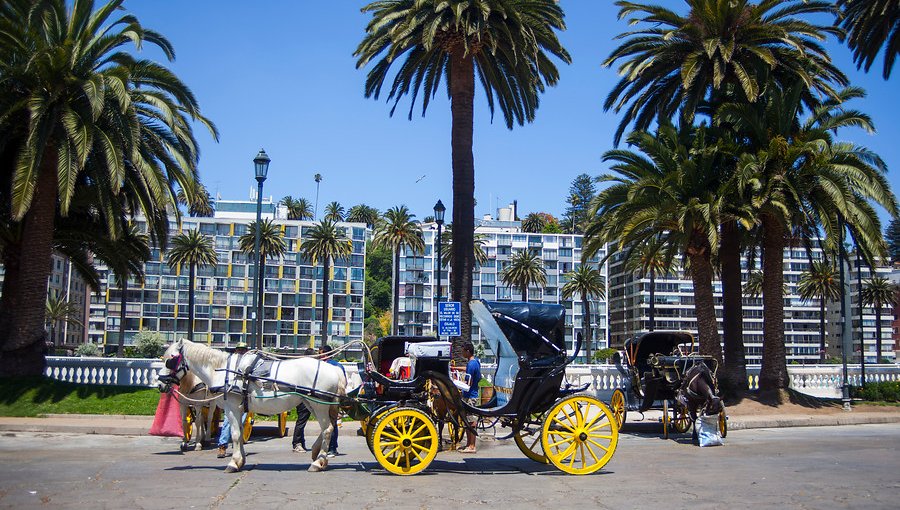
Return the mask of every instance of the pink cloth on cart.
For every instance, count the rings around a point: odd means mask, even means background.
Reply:
[[[177,437],[183,437],[183,433],[179,402],[176,399],[173,392],[162,393],[160,399],[149,434],[154,436]]]

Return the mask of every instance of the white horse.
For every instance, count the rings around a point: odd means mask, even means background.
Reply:
[[[178,398],[181,414],[182,424],[186,423],[186,419],[189,413],[194,413],[190,431],[185,430],[181,447],[182,452],[190,448],[189,439],[195,441],[195,450],[201,450],[204,443],[212,440],[211,434],[215,411],[221,398],[210,399],[213,395],[205,384],[200,381],[192,372],[186,372],[179,382],[179,391],[187,400],[179,396]],[[195,403],[191,401],[201,401],[204,403]],[[206,408],[205,420],[203,413]]]
[[[233,455],[225,470],[230,473],[238,471],[244,466],[245,456],[241,427],[236,425],[245,411],[265,415],[275,415],[294,408],[302,402],[312,411],[319,423],[321,431],[312,448],[312,462],[308,471],[321,471],[327,467],[326,449],[333,431],[332,414],[336,419],[338,408],[335,396],[346,396],[346,377],[340,368],[313,358],[301,358],[273,362],[270,378],[278,381],[274,385],[270,382],[252,377],[245,379],[241,376],[251,365],[255,364],[259,355],[254,352],[238,355],[233,355],[183,339],[169,345],[163,357],[166,366],[159,372],[160,390],[164,391],[169,385],[178,383],[186,372],[191,371],[213,391],[227,391],[218,405],[224,409],[232,428]],[[233,391],[234,385],[247,388],[246,409],[244,405],[244,395],[239,391]]]

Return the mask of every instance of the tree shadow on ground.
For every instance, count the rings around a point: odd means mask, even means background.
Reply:
[[[754,402],[769,407],[776,408],[787,405],[791,405],[798,406],[809,409],[823,409],[840,407],[842,404],[840,399],[815,397],[797,391],[792,389],[784,390],[754,391],[749,391],[725,401],[728,406],[737,406],[747,402]]]
[[[0,378],[0,403],[10,405],[19,401],[29,393],[33,392],[32,402],[37,403],[53,402],[57,403],[75,394],[80,399],[92,398],[102,399],[115,396],[146,392],[148,388],[143,387],[96,385],[71,383],[54,380],[43,376],[32,376],[28,377],[8,378]]]

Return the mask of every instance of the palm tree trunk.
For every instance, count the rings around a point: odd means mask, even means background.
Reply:
[[[763,347],[759,385],[760,391],[787,389],[789,382],[786,366],[786,357],[784,341],[783,252],[785,243],[784,228],[780,221],[770,215],[764,215],[762,219],[763,237]]]
[[[328,325],[328,307],[329,285],[330,257],[326,256],[324,261],[323,284],[323,297],[321,309],[322,309],[321,328],[322,343],[321,343],[320,347],[327,345]]]
[[[875,363],[877,364],[881,362],[882,343],[881,320],[882,307],[881,307],[880,303],[876,303],[875,307],[876,323],[876,352]]]
[[[189,269],[188,309],[188,339],[193,342],[194,324],[194,314],[195,292],[195,283],[196,271],[195,264],[191,263]]]
[[[392,323],[391,330],[393,335],[399,335],[399,251],[399,247],[393,247],[392,282]]]
[[[820,298],[820,359],[823,363],[826,359],[826,346],[825,313],[826,301],[824,295]]]
[[[724,362],[720,380],[723,384],[724,388],[730,392],[742,392],[748,390],[748,382],[742,324],[743,319],[742,306],[743,293],[741,278],[741,271],[740,234],[735,221],[728,221],[722,225],[721,241],[719,255],[721,267],[721,273],[723,301],[723,322]]]
[[[691,276],[694,288],[695,304],[699,337],[699,350],[700,354],[712,356],[721,363],[722,355],[720,339],[718,332],[712,283],[712,268],[709,258],[709,252],[708,247],[695,247],[687,249],[691,264]]]
[[[117,352],[116,356],[120,358],[124,357],[124,340],[125,330],[126,310],[128,286],[128,275],[120,275],[121,283],[120,285],[122,293],[120,299],[120,316],[119,337],[117,343]]]
[[[592,337],[591,314],[591,309],[589,299],[583,293],[582,298],[583,316],[582,314],[584,337],[585,354],[587,362],[591,363],[591,345]]]
[[[522,301],[524,302],[528,302],[527,287],[527,285],[523,285],[521,288],[522,296]]]
[[[649,319],[649,326],[648,328],[651,332],[655,330],[655,270],[651,269],[650,272],[650,290]]]
[[[257,305],[257,310],[253,311],[257,314],[255,337],[258,343],[258,346],[262,347],[263,329],[263,321],[264,317],[262,312],[264,305],[263,301],[265,293],[265,253],[262,253],[259,262],[260,273],[259,278],[259,287]]]
[[[474,266],[474,191],[473,120],[474,86],[474,68],[471,54],[467,55],[463,47],[459,43],[452,51],[450,61],[449,83],[452,121],[451,132],[453,183],[453,240],[451,258],[451,290],[454,300],[461,302],[461,337],[453,339],[452,353],[454,358],[461,359],[461,347],[463,341],[471,341],[472,316],[469,307],[472,295],[472,273]]]
[[[31,206],[22,221],[21,239],[17,246],[4,247],[4,262],[13,262],[6,266],[0,310],[0,377],[6,377],[42,374],[46,366],[45,319],[48,281],[51,271],[54,226],[57,200],[56,150],[49,146],[44,154]]]

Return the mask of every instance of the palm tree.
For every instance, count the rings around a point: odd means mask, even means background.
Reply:
[[[500,276],[502,281],[511,287],[519,288],[522,293],[522,302],[528,302],[528,287],[536,283],[539,287],[543,287],[547,284],[546,271],[538,253],[525,249],[516,253],[510,258],[509,265],[501,271]]]
[[[315,205],[314,209],[313,220],[317,220],[317,215],[319,196],[319,190],[320,184],[323,179],[322,175],[317,172],[314,176],[314,180],[316,184],[316,194]]]
[[[848,33],[847,43],[853,54],[853,60],[857,65],[857,69],[864,68],[867,73],[883,48],[884,58],[882,75],[885,80],[889,78],[894,63],[900,52],[900,6],[896,0],[837,0],[837,6],[841,9],[839,23]]]
[[[725,104],[719,112],[748,143],[747,152],[740,156],[736,178],[738,192],[748,191],[761,228],[763,283],[763,355],[760,377],[760,390],[782,390],[788,387],[784,340],[783,271],[783,252],[792,229],[821,228],[825,235],[825,250],[834,254],[838,235],[838,217],[846,218],[855,238],[867,253],[882,256],[885,251],[879,219],[869,201],[874,201],[892,214],[898,210],[896,200],[884,175],[886,166],[878,156],[864,147],[834,141],[833,136],[840,128],[850,126],[861,127],[871,132],[874,128],[868,116],[845,107],[846,101],[865,95],[860,89],[845,89],[815,108],[803,119],[803,83],[797,83],[785,90],[770,84],[763,100],[757,105]]]
[[[573,271],[566,273],[567,282],[563,286],[561,290],[563,299],[573,299],[575,294],[580,295],[583,309],[582,320],[585,343],[585,355],[587,360],[591,359],[592,330],[591,325],[591,298],[596,297],[602,299],[606,296],[606,281],[598,269],[589,264],[582,263]]]
[[[324,219],[330,221],[335,222],[339,222],[344,220],[345,213],[345,209],[341,204],[336,201],[333,201],[326,205]]]
[[[361,203],[350,208],[347,214],[346,221],[366,224],[368,228],[374,229],[381,216],[380,212],[375,208]]]
[[[292,196],[288,195],[281,200],[281,204],[287,209],[287,219],[292,220],[306,220],[313,219],[314,213],[311,204],[304,198],[294,199]]]
[[[759,270],[755,270],[748,273],[746,281],[743,286],[743,293],[748,296],[753,298],[757,298],[763,294],[763,283],[764,279],[763,272]]]
[[[193,341],[194,323],[194,302],[196,269],[204,267],[217,265],[217,257],[213,241],[210,237],[205,236],[195,229],[179,234],[172,239],[171,247],[168,251],[167,258],[169,265],[187,265],[189,269],[188,330],[188,339]]]
[[[473,237],[473,253],[474,259],[479,266],[483,266],[489,260],[485,248],[487,239],[485,234],[476,232]],[[441,240],[441,253],[452,253],[453,249],[453,228],[452,224],[447,224],[444,228]],[[450,265],[450,257],[444,257],[442,260],[442,267],[446,267]]]
[[[546,222],[544,217],[538,213],[532,212],[527,215],[520,225],[523,232],[534,233],[538,233],[542,232],[545,226]]]
[[[875,308],[876,342],[876,363],[880,363],[882,359],[882,334],[881,319],[883,307],[893,303],[895,287],[890,281],[885,278],[876,276],[867,280],[860,292],[861,306],[871,306]],[[865,349],[861,343],[861,350],[862,356],[865,356]]]
[[[323,291],[321,324],[322,338],[321,346],[327,345],[328,325],[328,300],[331,259],[347,259],[352,254],[352,241],[347,237],[345,229],[337,227],[335,222],[326,220],[316,223],[310,230],[307,239],[301,246],[301,252],[316,264],[319,260],[323,265],[323,276],[322,287]]]
[[[270,256],[277,260],[285,254],[286,250],[281,226],[277,225],[270,219],[263,219],[260,228],[259,263],[259,277],[258,302],[260,309],[264,303],[265,287],[266,261]],[[252,258],[255,250],[257,224],[254,220],[248,226],[247,232],[239,238],[240,250]],[[255,310],[257,317],[254,334],[259,346],[261,346],[263,316],[259,312],[259,310]]]
[[[192,92],[167,68],[155,62],[136,58],[126,52],[126,45],[153,44],[170,60],[174,57],[172,46],[162,35],[144,28],[133,15],[118,16],[123,0],[111,0],[95,10],[93,0],[50,0],[44,1],[10,0],[0,3],[0,145],[5,146],[4,170],[11,193],[2,196],[9,221],[22,229],[19,243],[3,247],[5,275],[0,303],[0,338],[3,342],[0,360],[0,375],[42,374],[45,361],[40,349],[33,348],[43,337],[46,285],[50,272],[55,218],[69,215],[78,182],[98,189],[96,205],[113,240],[119,236],[126,220],[115,197],[128,191],[132,213],[142,213],[164,240],[169,225],[156,213],[175,203],[175,188],[192,189],[197,177],[198,154],[191,123],[197,121],[217,136],[214,126],[202,116]]]
[[[840,299],[840,285],[837,272],[833,265],[824,260],[819,260],[812,263],[809,269],[802,274],[798,283],[798,293],[803,300],[810,301],[818,298],[820,305],[820,358],[823,362],[826,358],[825,319],[826,302]]]
[[[423,235],[420,225],[414,221],[415,215],[410,213],[405,205],[392,208],[385,212],[383,218],[374,234],[373,242],[376,247],[388,248],[392,250],[393,258],[392,329],[393,334],[398,334],[399,328],[399,268],[401,251],[407,248],[415,254],[424,252],[425,247]]]
[[[55,333],[56,324],[62,321],[72,325],[83,326],[83,323],[76,317],[82,309],[74,303],[70,302],[67,295],[59,296],[52,293],[47,297],[45,309],[46,317],[46,326],[50,339],[56,346]]]
[[[453,187],[453,222],[455,226],[452,252],[451,291],[454,300],[465,304],[471,300],[474,259],[474,184],[473,127],[476,74],[485,93],[486,102],[491,114],[498,105],[508,128],[533,121],[539,102],[539,94],[557,83],[559,74],[548,53],[568,64],[570,57],[557,38],[556,31],[564,30],[563,12],[555,0],[484,0],[477,2],[446,2],[435,0],[400,0],[391,2],[377,1],[363,7],[363,12],[371,12],[373,16],[366,29],[366,34],[354,54],[360,69],[375,61],[367,76],[364,96],[379,98],[393,63],[399,62],[388,93],[388,101],[393,101],[392,115],[403,95],[411,95],[409,119],[421,91],[423,115],[446,75],[446,89],[450,98]],[[471,314],[467,306],[463,306],[460,340],[471,339]],[[454,343],[453,354],[459,358],[461,344],[458,338]]]
[[[196,182],[196,189],[192,195],[190,203],[187,195],[183,189],[179,189],[176,195],[176,199],[177,203],[188,207],[188,212],[191,217],[210,217],[214,216],[215,210],[213,206],[212,199],[208,190],[203,184]]]
[[[718,246],[718,229],[722,205],[717,193],[718,177],[716,170],[717,157],[715,147],[708,147],[704,129],[687,127],[679,131],[670,124],[663,123],[654,134],[634,131],[626,141],[638,150],[612,150],[604,154],[604,161],[614,161],[611,169],[619,175],[603,175],[600,180],[613,181],[613,185],[599,193],[592,208],[593,219],[586,228],[583,257],[589,257],[605,247],[606,243],[616,241],[619,249],[654,241],[661,243],[660,252],[664,258],[673,259],[677,252],[688,260],[681,264],[690,275],[693,285],[701,353],[721,360],[722,354],[718,331],[712,282],[713,272],[712,262]]]
[[[650,241],[633,246],[626,252],[625,258],[626,262],[625,266],[627,270],[640,273],[644,276],[649,277],[649,318],[648,331],[655,331],[655,284],[657,275],[664,275],[670,271],[673,261],[665,255],[667,251],[658,238]]]
[[[146,264],[151,259],[151,251],[148,236],[138,230],[134,223],[130,223],[126,228],[122,237],[115,242],[116,246],[114,257],[107,257],[106,264],[115,275],[117,284],[121,291],[120,302],[120,316],[119,333],[117,341],[117,357],[124,357],[124,341],[126,325],[126,311],[129,280],[133,278],[139,283],[143,282]]]
[[[756,102],[770,78],[781,84],[803,81],[810,91],[805,98],[815,103],[814,91],[832,95],[832,82],[845,87],[848,82],[846,76],[832,64],[827,50],[818,43],[828,35],[840,36],[841,30],[835,27],[811,23],[805,16],[835,12],[831,2],[811,0],[764,1],[752,4],[750,0],[685,0],[690,10],[683,15],[655,4],[618,1],[620,19],[627,18],[634,24],[643,24],[644,28],[618,35],[624,42],[611,53],[603,65],[611,66],[622,60],[618,68],[621,78],[603,103],[606,110],[625,111],[615,136],[616,145],[630,123],[638,130],[645,130],[656,120],[674,119],[678,114],[683,122],[692,122],[695,112],[706,105],[719,105],[723,100]]]

